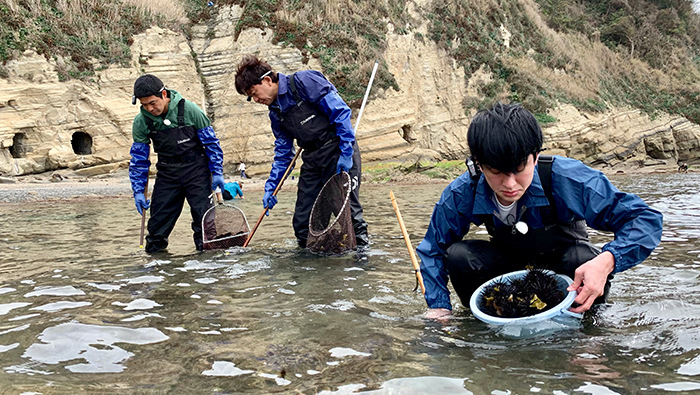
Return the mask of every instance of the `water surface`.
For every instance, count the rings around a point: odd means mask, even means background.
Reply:
[[[168,254],[151,257],[138,248],[140,220],[130,199],[116,198],[0,205],[0,348],[0,393],[270,393],[473,394],[572,393],[612,394],[700,391],[700,304],[695,297],[700,291],[700,174],[669,174],[612,178],[619,188],[636,193],[665,215],[663,243],[645,263],[616,276],[611,293],[612,306],[579,322],[545,325],[517,335],[479,322],[453,297],[457,316],[446,324],[423,320],[426,305],[415,289],[412,267],[388,194],[393,189],[415,247],[424,234],[432,208],[446,183],[429,185],[363,185],[362,198],[373,244],[367,254],[322,258],[297,250],[291,227],[291,212],[295,192],[292,186],[280,193],[278,206],[265,218],[247,250],[194,253],[187,210],[174,230]],[[235,200],[253,226],[260,213],[262,192],[249,191],[245,200]],[[593,232],[594,241],[601,244],[610,239],[610,234]]]

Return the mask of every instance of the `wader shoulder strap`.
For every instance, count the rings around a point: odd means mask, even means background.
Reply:
[[[549,202],[549,205],[541,209],[543,223],[546,227],[557,223],[556,206],[552,191],[551,178],[552,180],[552,164],[555,158],[551,155],[539,155],[538,162],[538,172],[546,198]]]
[[[300,103],[302,100],[296,88],[295,82],[294,79],[296,72],[289,76],[289,83],[290,89],[297,103]]]
[[[185,125],[184,116],[185,104],[185,100],[183,97],[178,103],[178,111],[177,118],[178,124],[179,126],[183,126]],[[148,118],[149,117],[144,117],[147,127],[150,132],[155,132],[155,126],[152,119]]]
[[[177,118],[179,127],[180,126],[185,126],[184,116],[185,104],[185,100],[183,97],[178,103],[178,113]]]

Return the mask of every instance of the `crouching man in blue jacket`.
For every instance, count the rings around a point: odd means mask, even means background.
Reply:
[[[202,250],[202,216],[213,204],[212,189],[224,187],[223,168],[223,153],[210,121],[201,109],[172,89],[166,89],[161,80],[155,76],[147,74],[135,80],[132,104],[141,103],[140,113],[134,118],[132,130],[133,140],[129,173],[137,211],[141,214],[150,207],[146,253],[152,253],[164,250],[168,245],[168,238],[181,213],[186,199],[190,207],[194,243],[197,250]],[[157,173],[151,201],[147,201],[144,194],[150,165],[150,142],[158,156],[156,167]]]
[[[468,144],[472,156],[467,161],[469,171],[461,175],[448,186],[435,206],[426,235],[417,248],[426,291],[425,298],[429,308],[426,318],[442,318],[450,316],[452,308],[447,284],[449,278],[463,305],[468,306],[471,295],[481,284],[497,276],[529,266],[549,269],[572,278],[573,282],[568,289],[577,291],[573,312],[583,313],[594,304],[605,301],[613,274],[631,268],[646,259],[659,243],[662,231],[662,215],[633,194],[619,191],[602,173],[570,158],[541,155],[543,137],[541,129],[533,115],[519,104],[498,104],[491,109],[479,112],[472,121],[468,130]],[[599,249],[589,241],[586,227],[614,233],[614,239]],[[462,239],[468,232],[471,224],[480,225],[485,224],[490,240]]]

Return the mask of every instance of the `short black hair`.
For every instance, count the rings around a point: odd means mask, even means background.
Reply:
[[[533,114],[518,103],[506,104],[498,102],[491,109],[479,111],[471,122],[467,134],[468,144],[471,154],[476,162],[505,173],[515,173],[526,163],[530,154],[536,154],[542,150],[543,136],[541,128]]]
[[[264,76],[269,76],[273,82],[278,82],[278,76],[276,72],[273,72],[271,67],[268,63],[254,55],[245,55],[237,67],[237,71],[235,77],[235,86],[239,94],[246,95],[250,88],[255,85],[260,84]]]
[[[152,95],[158,96],[165,88],[163,82],[157,77],[150,74],[146,74],[141,76],[136,80],[134,84],[132,100],[132,104],[136,104],[136,99],[145,97],[154,96]]]

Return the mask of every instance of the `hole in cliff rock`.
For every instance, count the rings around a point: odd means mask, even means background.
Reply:
[[[403,139],[407,142],[411,144],[416,140],[416,138],[412,136],[412,129],[411,125],[405,125],[401,127],[401,134]]]
[[[74,153],[78,155],[87,155],[92,154],[92,138],[89,134],[82,132],[75,132],[72,136],[71,143]]]
[[[26,152],[30,151],[30,148],[27,142],[26,134],[22,133],[18,133],[13,136],[13,145],[8,148],[13,158],[22,158],[26,157]]]

